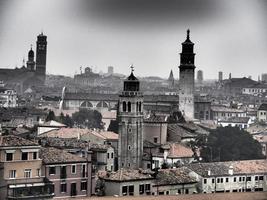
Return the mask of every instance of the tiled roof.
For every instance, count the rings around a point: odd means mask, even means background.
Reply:
[[[195,163],[187,165],[188,168],[200,175],[204,177],[208,177],[208,173],[209,169],[210,171],[211,176],[218,176],[229,175],[229,169],[231,165],[233,168],[233,175],[250,174],[259,174],[263,173],[267,174],[267,159],[262,159],[264,160],[251,160],[235,161],[221,162],[201,163]]]
[[[193,152],[191,149],[191,148],[185,146],[180,143],[169,143],[170,148],[168,157],[192,157],[194,153]]]
[[[122,168],[115,172],[107,173],[107,175],[102,179],[113,181],[129,181],[140,180],[149,179],[153,179],[153,175],[152,177],[153,172],[149,171],[138,170]]]
[[[145,123],[167,123],[167,115],[161,115],[153,114],[151,115],[146,117],[144,120]]]
[[[211,106],[211,110],[215,112],[225,112],[238,113],[242,113],[246,112],[244,110],[232,108],[223,106]]]
[[[190,176],[189,173],[192,171],[185,167],[180,167],[182,168],[170,169],[163,169],[159,170],[157,175],[156,177],[155,184],[156,186],[163,185],[172,185],[183,184],[192,183],[196,183],[196,179],[195,178]]]
[[[258,110],[262,110],[267,111],[267,104],[263,103],[264,104],[261,104],[259,108],[258,109]]]
[[[85,162],[87,161],[86,159],[73,154],[67,152],[67,151],[60,149],[58,149],[51,147],[47,148],[42,148],[40,152],[40,157],[46,165],[47,164],[52,164],[69,163],[81,162]]]
[[[220,122],[234,123],[248,123],[248,122],[250,118],[248,117],[231,117],[227,119],[222,119],[217,121]]]
[[[13,135],[8,135],[6,136],[0,136],[0,147],[13,147],[22,146],[20,147],[27,146],[39,146],[38,144],[29,140],[27,140],[21,137]]]

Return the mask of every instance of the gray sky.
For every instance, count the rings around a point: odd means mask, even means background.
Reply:
[[[27,53],[32,43],[35,51],[36,36],[42,31],[48,36],[47,72],[54,74],[74,75],[75,71],[79,72],[80,66],[94,66],[93,70],[106,72],[109,65],[114,66],[116,72],[128,74],[130,64],[134,65],[137,76],[155,76],[168,77],[170,70],[174,70],[174,75],[178,78],[179,54],[181,50],[181,43],[185,40],[187,27],[191,29],[191,39],[195,44],[196,59],[195,63],[197,68],[204,71],[204,78],[217,78],[218,71],[223,70],[225,79],[231,71],[233,77],[240,77],[252,75],[255,80],[260,73],[267,72],[267,1],[259,0],[132,0],[0,0],[0,67],[14,68],[16,65],[21,67],[23,57],[27,58]]]

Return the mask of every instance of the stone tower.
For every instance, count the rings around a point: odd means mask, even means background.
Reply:
[[[137,169],[142,167],[143,147],[143,94],[139,91],[140,83],[138,79],[134,76],[133,71],[133,66],[132,71],[129,77],[124,81],[124,85],[122,93],[119,97],[118,108],[118,115],[119,127],[118,131],[119,135],[118,160],[118,168],[128,168]]]
[[[45,82],[46,72],[46,63],[47,45],[47,36],[43,35],[43,33],[42,33],[37,36],[36,49],[36,75],[43,83]]]
[[[194,75],[195,69],[194,60],[195,56],[194,49],[194,43],[191,42],[190,37],[190,31],[188,28],[187,32],[187,36],[186,40],[182,44],[182,53],[180,53],[180,64],[179,69],[180,73],[179,80],[179,108],[180,110],[186,118],[190,119],[194,119]]]
[[[34,55],[34,51],[32,50],[32,46],[30,50],[28,53],[28,54],[27,69],[33,71],[35,70],[35,66]]]

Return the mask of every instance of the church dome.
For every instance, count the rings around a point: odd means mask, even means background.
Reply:
[[[28,57],[34,57],[34,50],[33,52],[32,47],[28,53]]]

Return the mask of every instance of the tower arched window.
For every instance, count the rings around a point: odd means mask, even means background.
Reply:
[[[136,102],[136,112],[138,112],[139,106],[139,102]]]
[[[139,102],[139,112],[142,112],[142,104],[143,103]]]
[[[127,102],[123,101],[123,112],[126,112],[126,103]]]
[[[128,112],[131,112],[131,102],[128,102]]]

